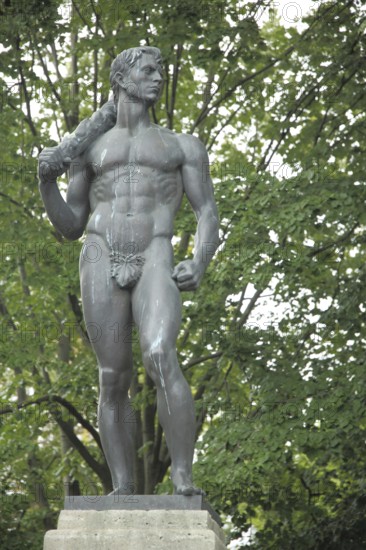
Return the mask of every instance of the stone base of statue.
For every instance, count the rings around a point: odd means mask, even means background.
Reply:
[[[65,501],[65,508],[60,514],[57,530],[47,531],[44,541],[44,550],[195,550],[226,550],[225,538],[220,526],[219,518],[202,496],[163,496],[155,495],[141,496],[137,495],[129,496],[116,495],[114,496],[103,496],[68,497]]]

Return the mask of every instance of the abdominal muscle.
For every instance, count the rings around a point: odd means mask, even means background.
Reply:
[[[115,204],[111,205],[103,202],[99,204],[92,214],[87,226],[86,231],[88,242],[98,236],[98,241],[102,240],[105,249],[118,252],[125,255],[132,254],[144,254],[150,246],[153,240],[159,237],[165,238],[170,242],[173,232],[173,213],[167,204],[151,210],[151,205],[143,204],[147,201],[141,200],[143,208],[135,208],[134,211],[121,211],[123,208],[117,209]]]
[[[143,257],[148,263],[151,256],[165,257],[169,265],[172,261],[172,249],[171,240],[173,233],[174,216],[179,206],[182,196],[182,188],[176,173],[158,173],[147,167],[142,165],[138,181],[131,180],[127,177],[112,178],[110,172],[95,180],[92,184],[89,196],[91,215],[86,228],[86,243],[97,242],[103,252],[103,258],[114,253],[125,256],[132,255],[138,255]]]

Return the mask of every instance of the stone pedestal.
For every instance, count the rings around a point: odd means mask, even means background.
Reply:
[[[65,508],[60,515],[57,529],[46,533],[44,541],[44,550],[176,550],[226,550],[225,539],[222,531],[212,515],[216,515],[202,497],[160,496],[120,496],[96,497],[72,497],[65,502]]]

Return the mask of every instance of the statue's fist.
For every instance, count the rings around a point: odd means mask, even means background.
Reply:
[[[177,285],[180,290],[185,291],[189,291],[196,290],[198,287],[204,272],[204,267],[193,260],[184,260],[177,265],[174,269],[172,274],[172,278],[176,280]]]
[[[68,158],[64,159],[60,149],[57,145],[56,147],[48,147],[42,150],[39,156],[38,165],[38,173],[39,179],[41,184],[45,184],[53,182],[66,171],[71,160]]]

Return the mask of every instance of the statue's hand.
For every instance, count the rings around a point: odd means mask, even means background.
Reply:
[[[195,260],[184,260],[177,265],[173,271],[172,278],[176,280],[178,288],[182,290],[188,291],[197,289],[200,283],[202,277],[204,273],[204,268],[202,264],[198,264]]]
[[[44,185],[50,183],[55,182],[59,176],[60,176],[66,171],[71,160],[70,158],[63,158],[62,152],[58,146],[54,147],[48,147],[43,149],[39,156],[38,165],[38,173],[40,184]]]

